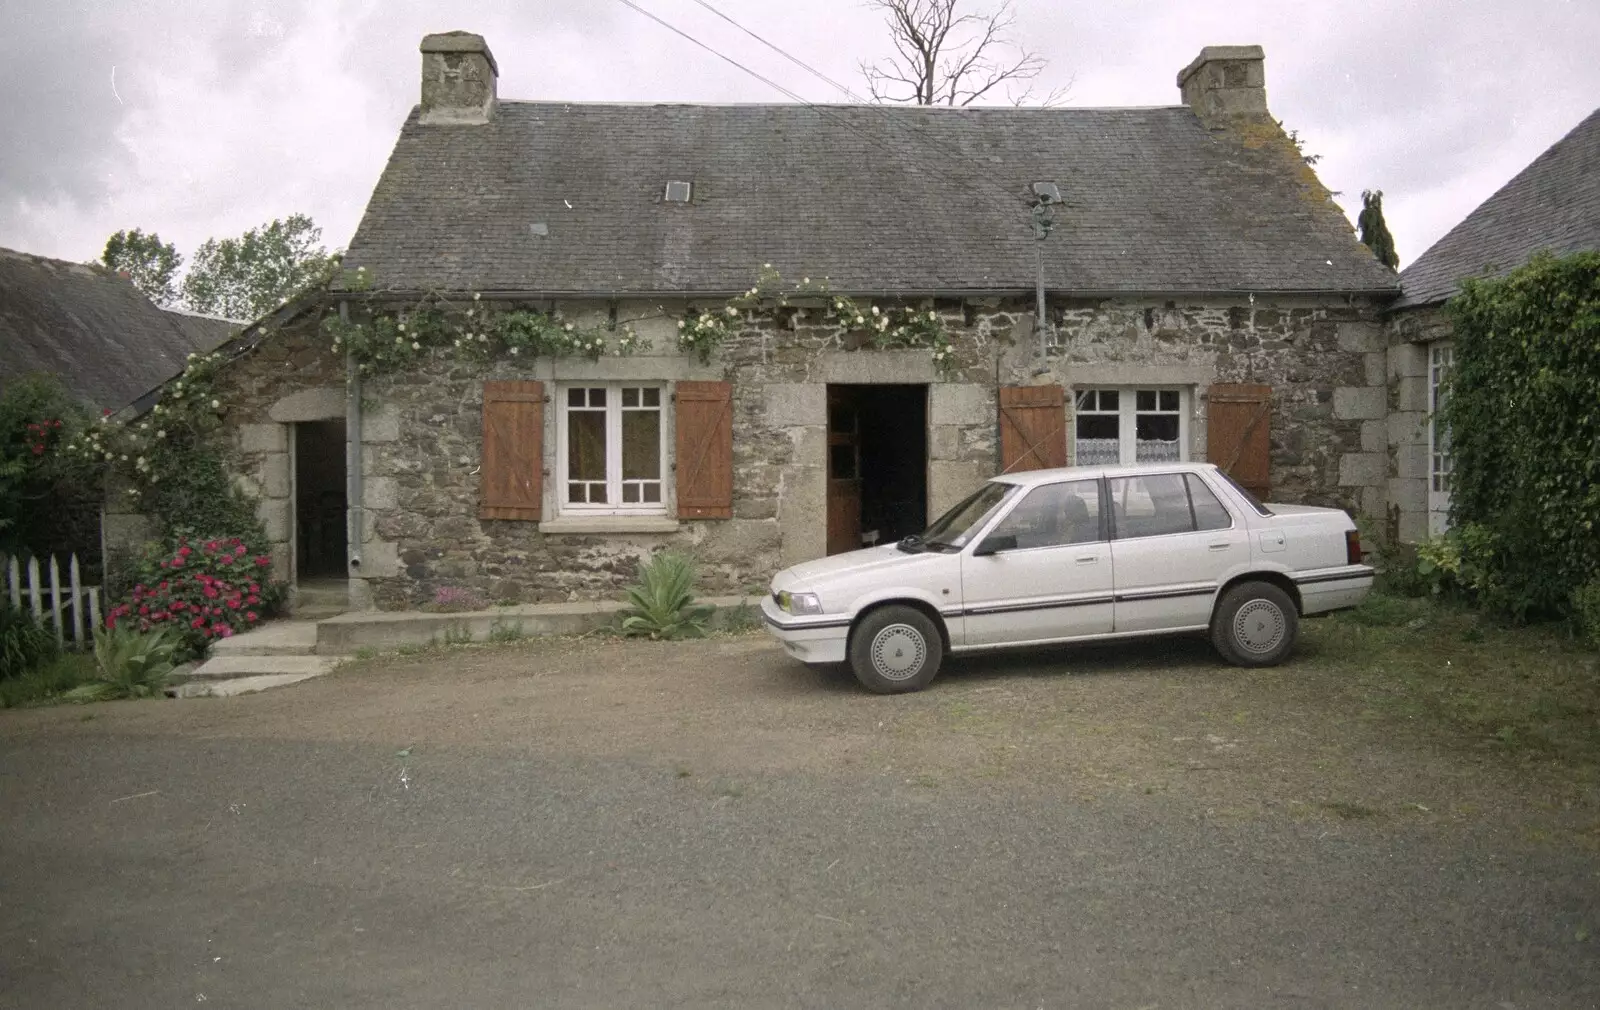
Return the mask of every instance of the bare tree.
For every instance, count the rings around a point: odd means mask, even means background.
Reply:
[[[874,101],[957,106],[969,106],[1002,88],[1008,100],[1020,106],[1033,97],[1034,83],[1048,63],[1042,56],[1014,42],[1009,35],[1016,23],[1012,0],[1004,0],[990,12],[961,12],[962,0],[867,0],[867,5],[884,11],[896,55],[875,64],[860,63]],[[1048,93],[1039,104],[1055,105],[1065,97],[1067,88],[1057,88]]]

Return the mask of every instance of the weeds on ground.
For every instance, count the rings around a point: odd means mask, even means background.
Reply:
[[[523,624],[520,620],[508,622],[497,619],[491,624],[488,641],[497,644],[516,642],[526,637],[523,628]]]
[[[1326,672],[1325,683],[1337,691],[1352,694],[1365,708],[1383,717],[1440,721],[1482,744],[1514,753],[1554,758],[1600,769],[1600,656],[1583,646],[1569,630],[1559,625],[1513,627],[1500,624],[1465,607],[1374,593],[1357,609],[1305,624],[1309,646],[1304,661],[1310,670]]]
[[[705,637],[706,622],[715,609],[713,605],[695,602],[693,590],[697,573],[693,561],[684,555],[665,551],[654,556],[642,567],[640,582],[626,591],[631,605],[620,613],[620,627],[623,635],[667,640]]]
[[[61,653],[16,676],[0,680],[0,708],[11,708],[58,702],[68,692],[94,677],[96,669],[93,656],[88,653]]]

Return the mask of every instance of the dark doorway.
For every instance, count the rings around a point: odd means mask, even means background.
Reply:
[[[346,433],[343,419],[297,423],[295,434],[295,472],[298,575],[300,579],[344,575],[346,571]]]
[[[829,385],[828,390],[828,433],[827,552],[834,554],[877,544],[891,543],[925,528],[927,521],[927,387],[923,385]]]

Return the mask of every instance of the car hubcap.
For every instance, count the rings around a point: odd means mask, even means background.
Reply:
[[[902,624],[895,624],[882,629],[874,638],[871,645],[871,658],[875,672],[886,679],[893,681],[903,681],[915,676],[923,666],[927,655],[927,649],[922,635],[913,627]]]
[[[1255,654],[1266,654],[1278,647],[1286,633],[1286,621],[1280,608],[1270,600],[1252,599],[1237,611],[1233,624],[1235,640],[1242,649]]]

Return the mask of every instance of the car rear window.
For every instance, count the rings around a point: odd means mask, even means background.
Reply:
[[[1216,472],[1227,484],[1261,516],[1266,517],[1274,514],[1249,491],[1241,485],[1224,470],[1219,467]]]

